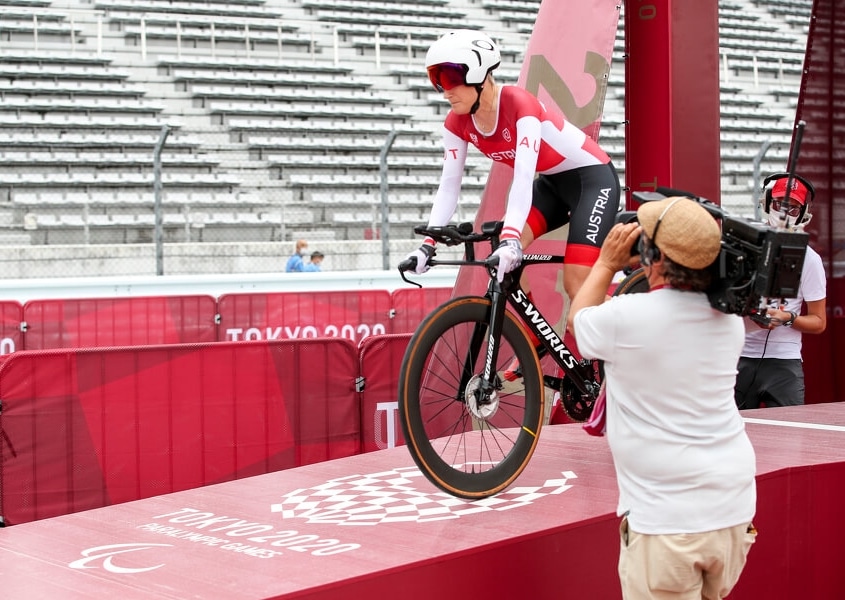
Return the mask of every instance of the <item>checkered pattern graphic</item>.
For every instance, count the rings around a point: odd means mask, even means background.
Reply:
[[[491,511],[501,511],[521,508],[547,496],[560,494],[573,486],[567,482],[578,477],[571,471],[562,472],[560,479],[551,479],[538,486],[514,486],[492,497],[474,501],[463,500],[433,489],[416,467],[406,467],[365,475],[355,474],[330,480],[316,487],[299,489],[285,494],[280,502],[272,505],[271,510],[286,519],[304,519],[309,523],[347,525],[373,525],[396,522],[425,522],[451,519]]]

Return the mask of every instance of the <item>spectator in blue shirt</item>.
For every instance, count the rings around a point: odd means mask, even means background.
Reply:
[[[321,272],[321,264],[324,257],[323,253],[319,251],[315,251],[311,253],[310,262],[304,264],[302,270],[306,272]]]
[[[303,256],[306,254],[308,245],[306,240],[297,240],[295,248],[295,253],[288,259],[285,270],[287,272],[302,272],[304,265]]]

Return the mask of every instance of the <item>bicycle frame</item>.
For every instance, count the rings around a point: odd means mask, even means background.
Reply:
[[[570,350],[563,339],[533,303],[519,283],[523,270],[531,265],[555,263],[563,264],[564,257],[559,255],[541,255],[529,254],[524,256],[522,265],[504,278],[502,285],[492,276],[485,296],[491,299],[492,305],[490,324],[491,353],[486,362],[485,369],[491,369],[496,363],[497,342],[500,334],[506,306],[511,306],[527,328],[532,331],[564,374],[561,378],[544,375],[544,384],[548,387],[560,390],[563,378],[568,378],[582,394],[593,398],[597,397],[600,386],[596,380],[589,363],[580,361]],[[484,381],[489,381],[489,373],[485,370]]]
[[[472,336],[465,365],[474,365],[486,330],[489,338],[488,348],[481,385],[485,395],[493,391],[499,382],[495,371],[505,311],[509,304],[524,324],[533,333],[563,372],[564,377],[543,376],[544,386],[561,391],[565,380],[570,381],[581,395],[594,399],[598,396],[600,385],[596,378],[590,361],[580,361],[570,350],[548,321],[531,301],[519,282],[526,267],[541,264],[562,264],[565,256],[544,254],[525,254],[519,268],[507,274],[500,284],[495,275],[496,262],[490,256],[485,260],[476,260],[473,242],[489,241],[493,249],[497,246],[501,223],[490,222],[483,225],[481,235],[472,233],[471,224],[464,224],[464,229],[452,229],[449,233],[459,237],[444,237],[440,241],[449,240],[451,246],[462,242],[467,250],[463,260],[431,260],[430,265],[473,266],[486,266],[490,280],[484,296],[491,301],[491,313],[488,323],[478,325]],[[433,233],[423,228],[418,228],[417,233]],[[467,381],[462,381],[462,387],[466,387]],[[399,267],[404,280],[403,268]]]
[[[553,269],[563,264],[564,256],[525,253],[521,265],[508,275],[498,272],[499,257],[495,252],[503,225],[502,221],[482,223],[477,233],[472,223],[414,228],[415,232],[446,246],[464,245],[465,252],[462,260],[441,260],[427,247],[411,254],[399,264],[399,272],[406,283],[421,285],[404,277],[407,271],[424,272],[426,266],[446,265],[484,267],[488,278],[485,291],[461,294],[437,307],[419,324],[406,349],[399,372],[398,409],[403,436],[414,462],[429,481],[444,492],[470,500],[486,498],[509,487],[524,470],[536,447],[542,427],[554,417],[547,409],[547,387],[558,391],[563,412],[576,422],[589,420],[603,380],[601,362],[577,358],[519,283],[526,268],[544,264]],[[560,378],[544,374],[540,361],[548,353],[561,371]],[[493,253],[481,260],[476,259],[474,243],[490,244]],[[642,276],[618,286],[628,291],[639,291]],[[426,261],[420,270],[418,260]]]
[[[597,397],[600,386],[596,381],[589,361],[582,361],[577,358],[536,306],[532,303],[527,294],[518,284],[523,267],[538,264],[563,262],[563,256],[527,255],[521,268],[514,273],[515,288],[510,291],[507,297],[508,303],[521,318],[524,323],[544,346],[554,361],[582,394]],[[545,386],[560,389],[561,378],[544,376]],[[499,282],[491,279],[491,284]]]

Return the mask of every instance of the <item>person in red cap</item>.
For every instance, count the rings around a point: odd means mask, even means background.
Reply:
[[[807,211],[807,197],[811,187],[808,182],[804,182],[795,176],[791,178],[786,174],[776,179],[771,187],[766,192],[765,214],[767,215],[767,221],[770,226],[783,230],[795,230],[806,225],[812,217]],[[787,199],[787,186],[791,188]]]
[[[738,365],[735,400],[739,409],[796,405],[804,404],[805,389],[802,356],[802,334],[820,334],[826,329],[826,278],[823,263],[817,252],[808,246],[801,275],[797,298],[771,298],[767,309],[768,321],[763,323],[746,318],[746,338]],[[764,205],[765,219],[769,225],[783,231],[801,231],[811,219],[810,206],[815,193],[812,184],[800,176],[783,173],[768,177],[765,184]]]

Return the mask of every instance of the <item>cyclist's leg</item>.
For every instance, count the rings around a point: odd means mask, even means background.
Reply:
[[[603,165],[591,165],[551,175],[540,175],[534,182],[532,206],[528,221],[533,230],[554,231],[565,225],[569,224],[563,271],[564,294],[571,300],[580,288],[598,257],[602,242],[613,225],[618,211],[620,187],[618,175],[612,163]]]
[[[572,207],[564,270],[564,283],[567,294],[573,297],[580,288],[598,257],[601,246],[607,234],[614,225],[620,202],[620,187],[618,175],[612,163],[604,165],[596,165],[579,168],[573,171],[578,177],[578,186],[564,179],[558,182],[569,186],[558,190],[562,197],[574,197],[567,203]]]
[[[535,240],[546,232],[542,215],[538,213],[536,208],[532,204],[526,223],[523,228],[520,239],[523,249],[527,249]],[[520,288],[530,296],[531,292],[530,283],[524,272],[520,280]]]
[[[566,197],[561,198],[557,191],[561,187],[570,187],[580,185],[580,178],[573,172],[565,172],[551,176],[541,175],[534,180],[532,195],[532,205],[522,233],[521,240],[523,247],[527,249],[537,238],[551,231],[559,229],[568,223],[570,210]],[[503,373],[503,377],[509,381],[514,381],[521,376],[518,360],[514,360]],[[533,333],[529,331],[529,336],[539,355],[543,356],[545,349]],[[530,283],[524,274],[519,284],[533,302]],[[564,299],[561,314],[561,321],[565,321],[565,307],[567,303]]]
[[[514,357],[507,367],[502,373],[502,377],[509,382],[513,382],[522,377],[523,373],[518,357]],[[530,342],[539,358],[543,357],[547,354],[547,350],[533,331],[523,322],[527,336]],[[522,289],[526,294],[529,301],[534,305],[534,300],[533,295],[530,290],[530,286],[527,279],[523,276],[520,280],[520,285]]]

